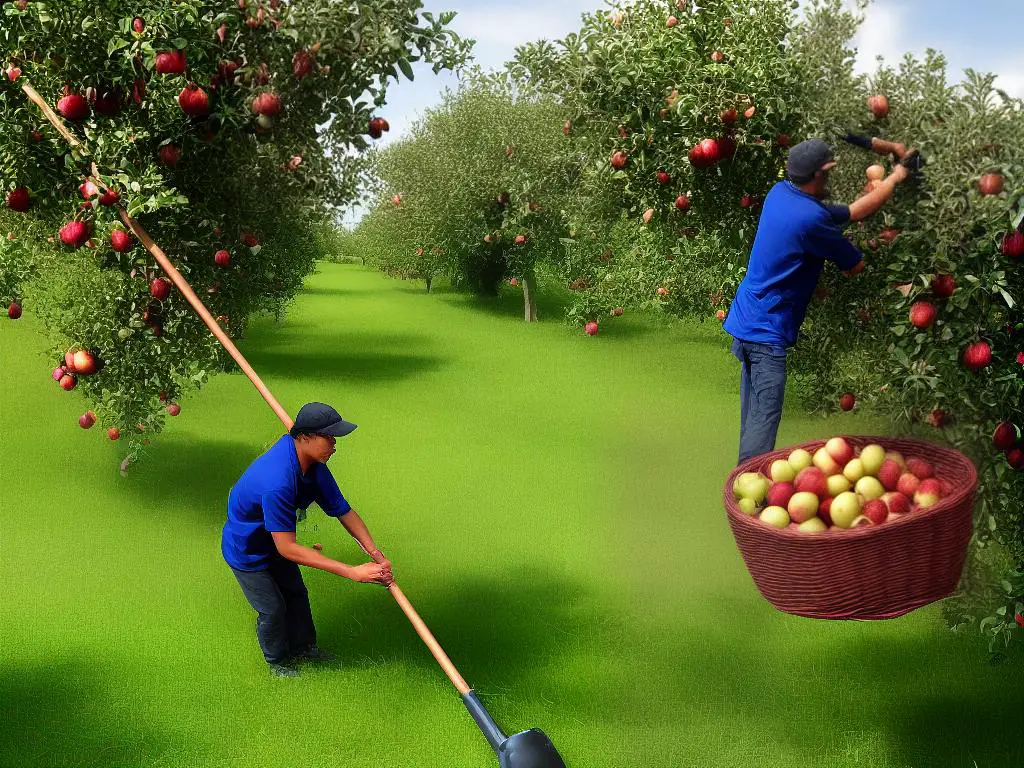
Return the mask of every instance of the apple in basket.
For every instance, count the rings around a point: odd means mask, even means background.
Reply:
[[[770,485],[770,481],[763,475],[759,473],[747,472],[739,475],[734,482],[733,490],[737,499],[750,499],[754,501],[755,505],[761,504],[767,495]]]

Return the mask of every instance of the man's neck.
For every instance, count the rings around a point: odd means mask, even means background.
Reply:
[[[312,458],[304,454],[304,453],[299,442],[293,439],[296,452],[300,467],[300,473],[306,475],[315,462]]]

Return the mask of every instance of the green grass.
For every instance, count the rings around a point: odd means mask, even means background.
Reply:
[[[527,327],[516,294],[486,302],[388,279],[357,266],[323,264],[281,326],[257,322],[242,349],[291,413],[309,399],[332,402],[361,428],[341,442],[331,470],[394,564],[399,583],[497,719],[510,731],[538,726],[550,735],[571,768],[768,766],[1015,766],[1024,764],[1024,692],[1021,655],[990,668],[980,640],[949,633],[936,606],[883,623],[820,622],[779,614],[760,598],[735,547],[718,495],[736,456],[739,376],[722,330],[624,317],[592,340],[553,317]],[[281,427],[242,375],[219,375],[178,417],[126,479],[118,475],[119,447],[75,424],[83,402],[55,387],[30,310],[20,322],[0,321],[0,569],[0,766],[126,766],[472,768],[498,765],[455,694],[386,591],[306,571],[321,644],[339,655],[341,664],[307,668],[298,680],[270,680],[254,639],[254,616],[218,553],[227,490],[252,459],[281,434]],[[872,427],[863,416],[808,419],[793,408],[784,421],[779,445]],[[358,550],[343,529],[317,510],[301,528],[300,541],[324,543],[326,553],[354,559]]]

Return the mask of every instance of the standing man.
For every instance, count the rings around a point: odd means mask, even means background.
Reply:
[[[878,187],[848,206],[827,204],[830,171],[837,166],[832,149],[822,139],[803,141],[790,150],[787,167],[788,180],[777,183],[766,197],[748,266],[723,328],[735,339],[731,350],[742,364],[741,393],[741,425],[739,462],[774,449],[784,401],[787,349],[794,345],[825,261],[833,261],[846,276],[853,276],[865,269],[862,254],[843,234],[840,226],[872,216],[891,198],[896,186],[908,177],[907,162],[917,155],[900,144],[848,135],[847,140],[885,155],[891,153],[902,161]]]
[[[313,402],[301,408],[290,431],[250,465],[229,493],[227,517],[222,533],[222,553],[251,606],[257,613],[257,638],[265,659],[276,677],[295,677],[299,672],[291,665],[294,660],[330,660],[334,656],[318,648],[308,596],[298,565],[317,568],[358,582],[388,585],[393,581],[391,564],[377,548],[364,522],[343,496],[326,463],[336,451],[336,439],[352,432],[357,426],[344,420],[331,406]],[[316,548],[305,547],[296,542],[297,510],[306,508],[315,501],[328,516],[337,518],[375,562],[354,566],[326,557]]]

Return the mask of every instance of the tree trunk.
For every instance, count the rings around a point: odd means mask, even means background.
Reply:
[[[536,275],[531,267],[524,271],[523,280],[524,312],[524,318],[526,322],[538,322],[536,300],[537,288]]]
[[[427,293],[430,293],[431,289],[432,281],[432,277],[427,277],[425,278],[426,290]]]

